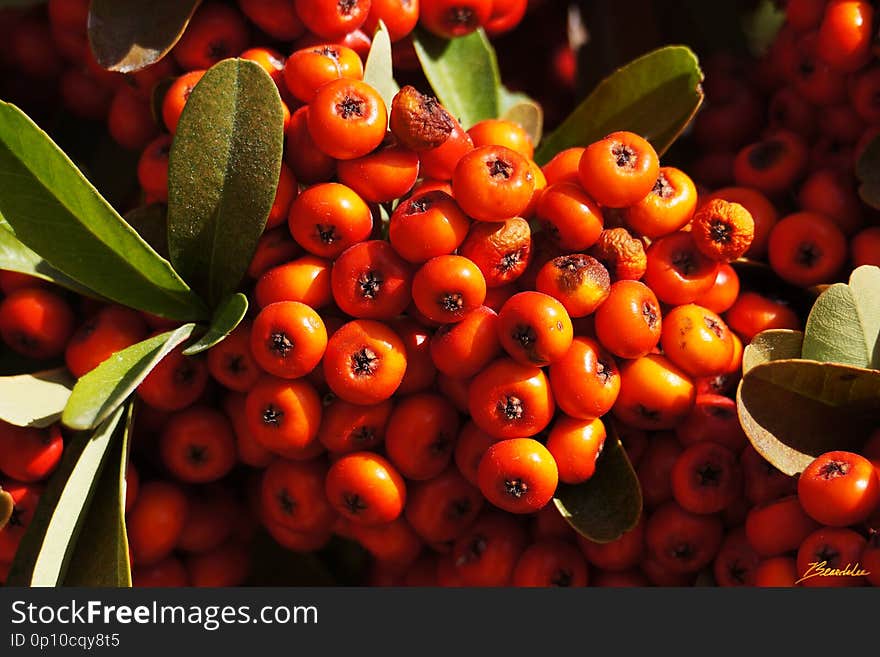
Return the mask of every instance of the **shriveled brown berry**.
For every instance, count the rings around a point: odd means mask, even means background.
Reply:
[[[646,255],[643,241],[633,236],[624,228],[611,228],[603,230],[597,241],[589,251],[591,255],[604,265],[614,280],[640,280],[644,274],[646,269]]]
[[[697,248],[706,256],[716,261],[729,262],[742,256],[749,248],[754,237],[754,221],[748,210],[741,205],[720,199],[712,199],[696,211],[691,224],[691,232]]]
[[[437,147],[445,142],[454,128],[454,121],[449,113],[435,97],[423,94],[408,84],[396,94],[392,101],[389,125],[391,131],[402,145],[414,151],[422,151]]]
[[[571,254],[554,258],[542,267],[538,274],[536,282],[537,290],[553,297],[560,301],[572,318],[589,316],[602,304],[609,295],[611,283],[610,276],[606,268],[594,257],[583,254]]]
[[[526,269],[531,259],[532,247],[531,231],[528,222],[518,216],[502,222],[475,222],[471,227],[466,238],[460,247],[459,253],[474,262],[480,269],[486,280],[487,287],[496,287],[510,283],[518,279]]]

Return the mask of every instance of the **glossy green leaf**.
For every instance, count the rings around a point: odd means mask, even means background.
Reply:
[[[742,363],[743,375],[758,365],[775,360],[796,359],[801,357],[804,334],[802,332],[785,329],[772,329],[758,333],[744,349]]]
[[[69,399],[75,381],[65,367],[29,374],[0,378],[0,420],[21,427],[29,426],[43,428],[52,424],[59,419]]]
[[[18,272],[46,280],[86,296],[98,296],[93,292],[53,267],[35,252],[20,242],[5,219],[0,216],[0,269]]]
[[[880,371],[800,359],[789,359],[763,363],[755,366],[744,375],[737,393],[738,414],[742,425],[754,448],[776,468],[790,475],[798,474],[817,456],[831,450],[858,451],[872,430],[880,425]]]
[[[159,204],[150,204],[133,209],[124,215],[126,222],[135,229],[142,238],[158,253],[164,257],[168,257],[167,216],[165,205]]]
[[[177,271],[214,306],[235,291],[246,271],[273,204],[279,180],[284,137],[281,99],[273,81],[257,63],[241,59],[229,59],[216,64],[202,77],[189,98],[180,119],[170,155],[168,221],[170,257]]]
[[[92,433],[81,433],[68,443],[61,463],[41,496],[31,522],[23,538],[9,573],[7,584],[14,586],[38,586],[55,587],[62,583],[96,491],[101,473],[110,452],[110,447],[122,426],[125,409],[120,407]]]
[[[466,36],[450,39],[442,39],[418,27],[414,32],[413,40],[416,52],[426,77],[434,92],[445,108],[467,129],[479,121],[499,117],[498,90],[501,85],[495,52],[482,28]]]
[[[8,523],[14,509],[14,503],[11,495],[7,492],[3,490],[2,485],[0,485],[0,532]]]
[[[521,126],[531,138],[533,146],[539,144],[541,140],[543,131],[543,110],[539,104],[523,94],[509,92],[503,89],[501,91],[502,97],[500,118],[511,121]]]
[[[880,136],[876,136],[868,143],[856,164],[856,174],[860,182],[859,195],[864,202],[875,209],[880,209]]]
[[[370,50],[364,68],[364,80],[379,92],[390,114],[392,100],[400,89],[394,79],[393,72],[391,41],[384,23],[381,19],[372,41]]]
[[[805,359],[846,364],[867,368],[880,369],[880,266],[861,266],[852,273],[849,284],[839,283],[831,285],[818,297],[807,319],[802,354]]]
[[[40,128],[15,106],[0,102],[0,186],[4,191],[0,196],[0,212],[12,228],[18,240],[47,260],[52,266],[74,280],[108,299],[158,315],[183,320],[204,318],[206,311],[204,305],[178,276],[167,261],[161,258],[118,214],[86,179],[73,163]]]
[[[668,46],[651,52],[620,68],[599,84],[595,89],[562,123],[555,131],[546,137],[536,153],[537,164],[544,164],[560,151],[570,147],[585,146],[604,137],[613,131],[626,130],[639,134],[651,142],[659,154],[663,154],[692,119],[703,100],[702,82],[703,78],[696,55],[685,46]]]
[[[642,509],[642,496],[638,478],[618,437],[612,421],[605,420],[607,435],[602,452],[597,461],[594,475],[587,481],[578,485],[559,484],[554,501],[557,508],[568,523],[581,535],[595,542],[604,543],[615,540],[638,524]]]
[[[225,300],[218,306],[207,332],[194,343],[182,352],[186,355],[194,355],[207,350],[218,344],[230,334],[240,323],[247,313],[248,307],[248,299],[243,293],[236,293]]]
[[[186,324],[175,330],[149,338],[116,353],[80,379],[76,384],[62,416],[62,424],[77,430],[91,429],[103,422],[109,415],[119,408],[162,358],[190,337],[195,329],[195,324]]]
[[[153,0],[146,2],[139,0],[92,0],[88,20],[88,34],[92,50],[98,63],[106,69],[128,73],[142,69],[154,63],[167,54],[183,34],[193,13],[199,4],[199,0]]]
[[[86,515],[63,581],[64,586],[97,587],[131,587],[131,568],[125,519],[126,491],[126,474],[128,459],[128,447],[133,427],[134,405],[130,403],[127,407],[123,426],[118,428],[98,480],[93,500]]]

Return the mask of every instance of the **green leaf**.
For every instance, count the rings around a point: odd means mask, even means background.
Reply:
[[[765,54],[774,41],[780,29],[785,23],[785,11],[775,0],[760,0],[754,10],[745,15],[742,21],[744,34],[751,54],[755,57],[760,57]]]
[[[0,215],[0,269],[18,272],[49,281],[83,295],[94,297],[98,295],[56,269],[40,256],[18,240],[9,224]]]
[[[133,426],[134,414],[134,405],[128,403],[124,425],[113,440],[96,486],[96,490],[71,557],[63,583],[66,586],[95,587],[131,587],[131,569],[125,520],[126,479],[128,448]]]
[[[93,433],[81,433],[66,446],[63,459],[40,498],[32,520],[21,542],[7,580],[7,585],[56,587],[63,581],[94,496],[102,470],[123,417],[124,409],[120,407]]]
[[[0,419],[10,424],[22,427],[30,426],[40,428],[48,427],[59,419],[70,396],[74,381],[65,367],[29,374],[0,378]]]
[[[637,525],[642,511],[642,497],[638,478],[618,437],[612,421],[606,420],[607,437],[593,476],[585,482],[577,485],[559,484],[553,502],[567,522],[581,535],[595,542],[604,543],[615,540]]]
[[[182,320],[203,318],[206,313],[204,306],[174,271],[169,263],[156,254],[101,196],[70,160],[44,132],[20,110],[11,104],[0,102],[0,187],[5,191],[0,197],[0,211],[12,228],[18,240],[47,260],[52,266],[88,288],[113,301],[166,317]]]
[[[239,324],[246,315],[248,307],[248,299],[243,293],[236,293],[228,298],[218,306],[211,324],[208,330],[200,339],[190,346],[183,350],[183,354],[189,356],[198,354],[211,348],[219,343],[229,335]]]
[[[502,87],[499,91],[501,95],[499,102],[501,110],[500,118],[511,121],[521,126],[530,136],[533,145],[537,145],[541,142],[543,127],[543,111],[540,105],[535,101],[523,94],[508,91]]]
[[[543,143],[536,152],[536,162],[543,165],[559,152],[569,147],[584,146],[603,138],[614,131],[625,130],[639,134],[651,142],[659,154],[663,154],[692,119],[703,100],[702,82],[703,78],[696,55],[685,46],[668,46],[651,52],[620,68],[599,84]]]
[[[0,531],[2,531],[5,527],[10,519],[14,508],[14,503],[11,495],[0,486]]]
[[[168,239],[166,207],[161,204],[152,204],[136,208],[126,213],[124,217],[127,223],[158,253],[164,257],[168,256]]]
[[[384,240],[389,240],[390,218],[393,211],[388,204],[380,204],[373,209],[373,217],[374,225],[376,224],[380,227],[379,232]]]
[[[876,136],[868,143],[856,164],[856,175],[860,182],[859,195],[864,202],[875,209],[880,209],[880,136]]]
[[[200,0],[152,0],[146,3],[139,0],[92,0],[88,20],[88,34],[92,50],[99,64],[106,69],[128,73],[142,69],[156,62],[168,53],[181,37]]]
[[[484,31],[480,29],[468,35],[452,39],[442,39],[418,27],[414,32],[413,42],[424,73],[435,94],[447,110],[457,118],[464,128],[468,129],[480,120],[499,117],[498,90],[501,86],[496,54]]]
[[[786,359],[756,365],[744,375],[737,392],[738,415],[742,426],[755,449],[776,468],[789,475],[800,473],[815,457],[832,450],[858,451],[869,435],[880,423],[880,371],[800,359]]]
[[[171,351],[191,336],[196,324],[186,324],[173,331],[154,336],[116,353],[80,379],[76,384],[62,416],[63,424],[73,429],[84,430],[93,428],[102,422],[121,405],[160,361]]]
[[[384,22],[380,19],[378,27],[372,41],[370,50],[364,67],[364,80],[379,92],[389,113],[394,96],[398,93],[399,87],[395,81],[393,75],[391,40]]]
[[[880,266],[861,266],[852,273],[849,284],[839,283],[829,286],[817,299],[807,319],[802,354],[805,359],[853,365],[857,367],[880,369],[880,295]]]
[[[758,365],[775,360],[796,359],[801,357],[802,347],[804,336],[803,332],[784,329],[770,329],[757,334],[744,349],[742,363],[743,375]]]
[[[229,59],[216,64],[201,79],[194,89],[182,113],[170,154],[168,224],[170,257],[177,269],[213,306],[235,291],[246,271],[273,204],[279,179],[283,146],[283,120],[281,100],[276,86],[267,73],[256,63],[240,59]]]

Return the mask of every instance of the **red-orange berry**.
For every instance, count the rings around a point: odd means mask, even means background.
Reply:
[[[617,365],[613,357],[609,354],[593,339],[583,336],[576,336],[567,352],[549,366],[549,378],[555,401],[561,410],[571,417],[588,420],[602,416],[610,410],[616,401],[620,388],[620,377]]]
[[[548,436],[546,446],[556,462],[560,481],[569,484],[578,484],[590,479],[595,472],[596,462],[603,449],[606,436],[605,426],[599,418],[588,420],[581,420],[562,415],[557,418]]]
[[[78,378],[92,370],[112,355],[144,339],[148,332],[148,327],[138,312],[119,306],[108,306],[82,324],[71,337],[65,351],[65,362],[70,372]]]
[[[530,202],[535,184],[534,176],[527,158],[517,152],[503,146],[483,146],[470,151],[459,160],[452,177],[453,195],[466,214],[479,221],[502,221],[522,214]]]
[[[468,404],[472,420],[481,429],[498,438],[513,438],[534,436],[545,428],[551,421],[555,408],[555,404],[546,375],[540,368],[519,364],[507,357],[495,361],[480,372],[471,382],[468,394]]]
[[[530,438],[515,438],[495,443],[488,448],[479,465],[478,474],[479,487],[485,497],[493,504],[510,513],[531,513],[543,508],[552,498],[558,484],[558,472],[555,460],[547,448],[537,441]]]
[[[352,403],[368,405],[378,403],[391,397],[401,384],[407,365],[405,347],[399,336],[391,329],[379,322],[368,320],[355,320],[344,325],[330,337],[323,362],[323,369],[327,384],[337,396]]]
[[[381,240],[369,240],[352,245],[337,258],[330,273],[330,285],[332,289],[332,298],[343,312],[356,318],[388,320],[400,314],[411,303],[412,266],[400,256],[388,242]]]
[[[622,131],[613,133],[601,140],[589,145],[584,152],[579,163],[579,175],[580,181],[587,193],[601,205],[613,208],[621,208],[634,205],[650,193],[658,178],[659,170],[659,160],[656,152],[651,144],[636,134]]]
[[[176,479],[189,483],[205,483],[219,480],[231,471],[236,461],[235,438],[231,424],[221,412],[205,406],[195,406],[172,415],[162,433],[159,444],[159,450],[163,463]]]
[[[427,30],[440,37],[446,39],[463,36],[474,31],[488,22],[491,16],[493,3],[491,0],[421,0],[420,7],[419,23]]]
[[[498,328],[501,345],[514,360],[522,364],[542,367],[550,364],[565,355],[571,345],[573,334],[573,329],[570,317],[562,304],[554,298],[541,292],[525,291],[514,295],[505,302],[498,314]]]
[[[245,409],[246,425],[258,443],[268,450],[281,454],[295,450],[304,450],[316,441],[322,414],[321,400],[315,388],[304,379],[288,380],[265,375],[247,394]]]
[[[0,336],[9,348],[25,356],[40,360],[51,358],[63,354],[67,343],[74,330],[74,315],[65,299],[52,291],[36,287],[28,287],[11,292],[0,304]]]
[[[240,13],[232,7],[219,3],[213,2],[202,5],[196,12],[171,53],[183,70],[208,69],[221,60],[239,55],[248,46],[249,34],[247,25]]]
[[[310,31],[325,39],[333,39],[342,38],[347,34],[360,28],[364,23],[370,10],[370,0],[346,0],[342,2],[328,2],[324,0],[294,0],[294,4],[297,14]]]
[[[306,103],[311,103],[318,89],[324,84],[333,80],[344,78],[359,80],[363,78],[363,65],[360,58],[355,51],[342,45],[332,44],[323,44],[318,46],[300,49],[292,53],[284,65],[284,78],[286,87],[297,100]]]
[[[7,476],[20,482],[31,483],[45,479],[58,467],[64,450],[64,441],[60,425],[54,424],[45,429],[30,427],[19,427],[0,421],[0,472]]]
[[[806,513],[819,522],[825,525],[841,527],[857,524],[876,511],[880,502],[880,480],[875,468],[869,460],[858,454],[842,451],[832,451],[821,455],[808,465],[798,479],[798,497]]]
[[[378,92],[364,81],[339,79],[327,83],[320,87],[309,105],[307,120],[309,133],[319,149],[332,158],[347,160],[363,157],[379,146],[385,137],[387,124],[387,112],[385,104]]]
[[[540,195],[535,208],[535,217],[563,251],[571,252],[582,251],[592,246],[598,239],[603,230],[604,220],[601,208],[583,189],[579,184],[562,182],[548,186]]]
[[[697,190],[689,176],[682,171],[672,167],[661,167],[653,187],[647,195],[635,204],[626,209],[623,214],[625,223],[633,232],[652,239],[679,230],[687,224],[693,215],[697,202]]]
[[[361,451],[344,455],[332,464],[327,474],[325,485],[327,498],[332,506],[344,517],[358,524],[374,525],[392,522],[402,513],[406,500],[406,485],[402,476],[388,460],[376,453]]]
[[[194,403],[204,392],[208,382],[208,373],[205,359],[198,356],[184,356],[182,345],[173,350],[158,363],[137,388],[137,395],[152,407],[166,411],[181,410]]]
[[[436,256],[452,254],[466,239],[471,222],[451,196],[443,191],[436,190],[417,193],[399,204],[392,214],[389,223],[389,241],[400,256],[409,262],[422,263]]]
[[[455,255],[443,255],[432,258],[422,265],[413,276],[412,287],[412,297],[417,309],[430,320],[442,323],[454,323],[462,320],[471,312],[482,305],[486,295],[486,283],[483,274],[475,264],[463,256]]]
[[[304,304],[293,301],[282,301],[265,306],[258,314],[254,320],[250,335],[251,352],[258,365],[265,371],[277,377],[291,379],[304,376],[313,370],[323,357],[327,342],[327,332],[323,321],[316,311]]]

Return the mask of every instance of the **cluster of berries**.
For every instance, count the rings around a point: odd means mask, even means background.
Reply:
[[[778,276],[787,282],[802,287],[834,282],[859,265],[880,265],[880,215],[860,200],[855,166],[868,145],[880,134],[880,69],[873,45],[879,19],[872,3],[837,0],[790,0],[786,5],[785,22],[766,54],[756,63],[725,56],[708,63],[706,75],[706,105],[694,123],[694,137],[703,154],[692,168],[695,178],[724,197],[741,203],[750,209],[756,222],[755,239],[748,256],[767,261]]]
[[[97,63],[91,48],[87,31],[89,0],[50,0],[44,7],[0,9],[0,34],[8,45],[0,55],[0,67],[11,72],[4,95],[49,105],[57,95],[72,115],[85,120],[106,121],[111,137],[124,148],[142,150],[165,128],[172,133],[177,118],[171,106],[177,104],[177,115],[200,72],[231,56],[256,60],[274,73],[284,68],[285,53],[332,47],[324,60],[297,63],[308,70],[305,74],[329,75],[328,69],[348,77],[352,53],[365,60],[374,32],[382,20],[392,41],[395,68],[400,71],[419,69],[411,35],[417,25],[442,38],[462,36],[482,28],[491,38],[509,33],[521,23],[530,5],[528,0],[214,0],[201,4],[170,55],[141,71],[125,75],[107,70]],[[176,98],[162,107],[159,95],[166,81],[183,76],[175,91]],[[289,92],[282,86],[284,101],[293,111],[303,100],[294,86]]]
[[[236,42],[223,56],[240,53],[265,67],[290,105],[284,160],[276,198],[242,287],[253,311],[233,333],[203,356],[186,357],[180,347],[166,356],[137,389],[139,404],[127,498],[127,518],[135,585],[234,585],[246,581],[249,549],[260,526],[289,551],[316,552],[337,536],[359,543],[373,558],[370,584],[469,586],[691,585],[708,570],[719,585],[793,584],[802,560],[843,568],[848,560],[875,563],[878,547],[852,528],[872,523],[880,493],[872,463],[857,455],[826,454],[799,479],[783,475],[753,450],[739,424],[732,395],[741,371],[743,345],[765,328],[800,328],[801,320],[786,304],[743,290],[733,261],[771,251],[780,222],[761,185],[701,191],[683,170],[662,165],[651,143],[630,132],[615,132],[592,144],[562,151],[542,167],[534,161],[534,145],[522,126],[496,118],[465,128],[434,98],[406,85],[388,105],[363,78],[363,54],[341,43],[324,42],[298,49],[285,60],[270,50]],[[70,373],[80,377],[126,346],[174,325],[159,317],[69,296],[33,279],[0,271],[0,337],[10,349],[39,360],[63,356]],[[578,536],[552,503],[560,485],[577,486],[592,478],[607,441],[618,436],[637,471],[645,504],[636,528],[607,544]],[[23,484],[3,483],[16,502],[16,521],[0,532],[0,563],[10,562],[45,477],[55,468],[64,446],[61,428],[23,431],[3,425],[0,441],[19,441],[13,450],[0,445],[0,471]],[[197,15],[172,57],[192,56],[160,104],[163,134],[146,147],[138,171],[145,198],[156,203],[167,199],[167,151],[190,91],[207,66]],[[810,578],[811,583],[860,583],[864,577]]]

